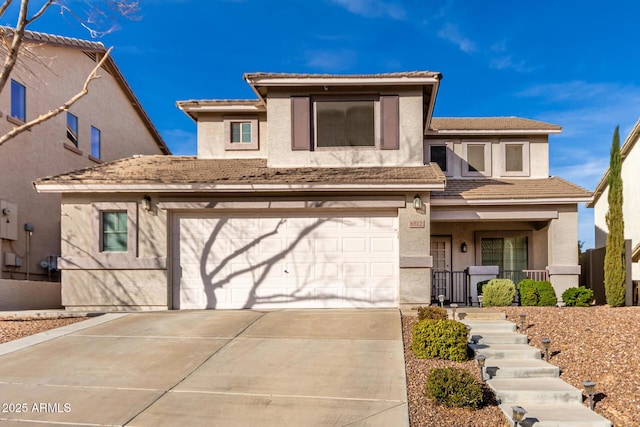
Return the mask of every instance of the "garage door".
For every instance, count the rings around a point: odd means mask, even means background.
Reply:
[[[312,308],[361,307],[397,307],[398,282],[397,263],[397,218],[394,213],[385,214],[325,216],[291,215],[266,216],[262,214],[214,216],[198,215],[177,215],[174,220],[173,243],[174,307],[186,309],[216,308],[220,309],[306,307]]]

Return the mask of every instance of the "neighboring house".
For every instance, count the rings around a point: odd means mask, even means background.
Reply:
[[[99,72],[100,78],[90,84],[89,93],[65,112],[0,145],[0,264],[0,279],[14,279],[47,280],[55,277],[55,262],[60,253],[60,216],[61,196],[57,194],[38,194],[31,183],[40,177],[88,167],[137,154],[170,154],[168,149],[112,59],[108,58],[103,68]],[[102,43],[93,42],[27,31],[22,52],[6,86],[0,95],[0,134],[4,134],[13,128],[61,105],[81,90],[88,75],[107,50]],[[12,29],[1,27],[1,31],[10,39]],[[5,47],[0,47],[0,55],[6,55]]]
[[[632,255],[632,264],[631,279],[635,282],[640,281],[640,214],[640,193],[637,187],[640,182],[640,147],[637,147],[640,136],[640,119],[629,134],[621,147],[622,166],[621,175],[623,183],[623,200],[624,238],[631,241]],[[595,189],[593,201],[586,206],[594,208],[595,236],[595,248],[601,248],[606,247],[608,228],[606,222],[606,216],[608,209],[608,178],[609,170],[607,170]]]
[[[516,118],[460,119],[431,118],[441,77],[432,71],[365,75],[248,74],[244,77],[259,99],[179,101],[178,106],[198,124],[198,157],[141,156],[36,181],[39,193],[62,193],[62,270],[63,304],[69,309],[270,308],[293,307],[391,307],[430,303],[441,285],[471,266],[492,265],[497,270],[539,270],[560,288],[578,285],[577,234],[577,203],[590,200],[590,192],[548,174],[548,134],[561,132],[559,126]],[[445,293],[449,302],[458,300],[453,288]]]

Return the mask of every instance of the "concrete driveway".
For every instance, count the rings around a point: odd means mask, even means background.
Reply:
[[[10,425],[34,422],[87,425],[174,426],[248,425],[265,426],[305,425],[356,426],[408,426],[408,414],[400,315],[398,309],[356,310],[206,311],[182,311],[130,314],[109,314],[31,337],[0,345],[0,421]]]

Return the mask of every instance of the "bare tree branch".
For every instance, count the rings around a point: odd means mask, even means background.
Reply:
[[[20,126],[14,128],[10,131],[0,137],[0,145],[1,145],[10,139],[24,132],[41,123],[54,117],[67,110],[75,103],[83,97],[88,94],[89,85],[92,81],[101,77],[98,73],[99,69],[105,62],[113,48],[109,48],[102,58],[88,76],[84,83],[82,90],[77,93],[66,102],[60,106],[43,114],[32,120]]]
[[[0,17],[2,17],[6,11],[9,6],[11,5],[12,1],[13,0],[5,0],[1,6],[0,7]]]
[[[48,8],[54,3],[54,0],[48,0],[41,8],[38,12],[31,17],[32,18],[27,19],[27,25],[31,23],[36,20],[45,13]]]
[[[15,30],[13,32],[11,43],[8,47],[8,54],[0,71],[0,92],[3,90],[8,80],[10,74],[13,69],[18,57],[18,53],[24,37],[24,33],[27,22],[27,17],[29,0],[22,0],[21,3],[18,19]],[[5,38],[8,35],[4,34]]]

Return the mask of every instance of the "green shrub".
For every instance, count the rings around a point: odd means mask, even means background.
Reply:
[[[423,320],[416,323],[413,328],[413,338],[411,348],[414,354],[419,358],[437,358],[455,361],[463,361],[467,360],[467,346],[468,334],[466,326],[459,322],[451,320]]]
[[[547,281],[536,282],[536,287],[538,295],[538,306],[556,306],[557,302],[557,298],[553,287],[551,283]]]
[[[518,289],[520,301],[521,306],[534,306],[538,305],[538,294],[536,291],[536,282],[531,279],[524,279],[518,283]]]
[[[518,285],[518,290],[520,298],[520,304],[523,306],[555,306],[557,303],[557,298],[553,287],[549,281],[537,281],[530,279],[523,279]]]
[[[477,295],[482,295],[483,291],[483,286],[487,284],[491,279],[486,279],[488,280],[485,280],[477,282]]]
[[[445,320],[448,318],[447,311],[443,308],[435,306],[430,306],[422,307],[423,306],[417,308],[418,319],[419,321],[428,319],[433,320]]]
[[[511,280],[507,279],[493,279],[483,286],[483,306],[508,306],[512,304],[515,296],[515,286]]]
[[[428,398],[438,403],[448,407],[456,407],[477,408],[483,403],[483,395],[482,386],[479,380],[467,370],[460,368],[437,368],[431,370],[427,378],[425,389],[425,393]]]
[[[573,306],[586,307],[590,305],[593,300],[594,291],[592,290],[582,286],[578,288],[569,288],[563,292],[562,297],[563,300],[567,306]]]

